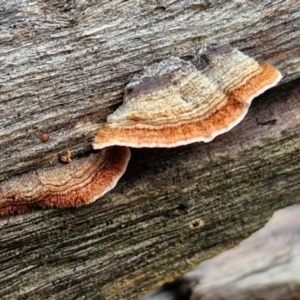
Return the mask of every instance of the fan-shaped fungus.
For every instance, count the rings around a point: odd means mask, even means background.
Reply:
[[[124,102],[116,111],[107,118],[107,123],[102,126],[95,137],[93,145],[94,149],[101,149],[113,145],[120,145],[134,147],[173,147],[201,141],[209,142],[218,135],[228,131],[240,122],[246,114],[253,98],[262,93],[269,88],[277,84],[281,77],[280,72],[267,63],[259,63],[237,50],[227,46],[211,46],[198,53],[192,62],[173,57],[147,67],[140,75],[134,77],[125,89]]]

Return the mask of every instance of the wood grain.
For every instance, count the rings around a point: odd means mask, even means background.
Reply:
[[[0,65],[0,148],[1,152],[0,165],[0,178],[4,179],[12,175],[47,164],[51,161],[56,162],[59,153],[71,149],[75,155],[90,150],[91,137],[96,133],[95,125],[104,122],[107,115],[113,111],[122,100],[123,88],[131,76],[146,66],[171,56],[188,57],[205,44],[217,41],[223,44],[231,44],[252,57],[272,64],[284,74],[286,82],[298,77],[300,73],[299,31],[300,23],[300,14],[297,0],[280,1],[255,1],[244,4],[239,1],[183,1],[143,1],[138,5],[133,1],[91,1],[69,2],[63,5],[61,1],[26,1],[2,2]],[[48,133],[51,139],[45,144],[41,143],[40,138],[41,133]]]
[[[166,281],[172,280],[207,259],[233,246],[263,225],[275,210],[300,201],[299,167],[299,80],[270,91],[255,101],[244,121],[230,132],[219,137],[210,144],[195,144],[174,149],[141,149],[132,151],[132,160],[125,175],[114,190],[90,206],[74,209],[43,211],[1,220],[0,276],[1,298],[29,297],[33,299],[58,298],[72,299],[81,297],[107,299],[135,299]],[[205,224],[197,230],[199,218]]]
[[[300,141],[299,86],[300,62],[299,42],[300,14],[296,0],[278,1],[194,1],[141,1],[138,6],[135,1],[83,1],[74,2],[18,0],[14,1],[2,1],[0,47],[0,117],[1,180],[31,170],[58,163],[58,156],[71,150],[75,159],[91,150],[91,140],[99,125],[122,101],[123,88],[133,75],[145,66],[173,55],[187,59],[200,47],[214,41],[231,44],[255,59],[269,62],[285,75],[282,85],[255,99],[245,120],[230,132],[219,137],[209,144],[200,143],[174,149],[148,149],[134,150],[127,172],[114,190],[90,206],[78,209],[38,211],[0,220],[0,298],[5,299],[135,299],[163,283],[183,274],[203,261],[233,246],[264,225],[275,210],[300,201],[299,180]],[[50,140],[43,144],[40,139],[42,133],[49,133]]]

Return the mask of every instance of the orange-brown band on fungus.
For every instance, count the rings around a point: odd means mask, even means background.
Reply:
[[[125,171],[130,157],[130,152],[129,148],[116,146],[104,149],[96,154],[92,154],[88,157],[75,160],[70,165],[62,165],[30,172],[25,174],[0,183],[0,216],[11,214],[23,213],[27,210],[33,208],[49,208],[54,207],[61,208],[74,206],[78,206],[90,203],[102,196],[114,187]],[[28,187],[29,184],[33,185]]]
[[[251,100],[271,87],[278,82],[278,78],[282,78],[280,72],[272,66],[267,63],[262,62],[259,69],[258,73],[254,76],[249,79],[246,83],[234,89],[229,93],[229,97],[233,97],[237,99],[241,102],[248,103],[250,98]]]
[[[132,147],[139,147],[139,145],[145,145],[144,147],[150,146],[157,144],[157,146],[164,145],[164,147],[188,144],[192,142],[210,140],[214,133],[223,129],[224,121],[228,124],[232,123],[243,113],[244,105],[233,98],[228,100],[227,104],[219,110],[211,115],[210,117],[198,120],[194,120],[173,126],[168,126],[157,129],[155,127],[149,128],[130,128],[126,127],[112,128],[111,127],[103,128],[97,135],[94,142],[94,147],[97,148],[98,139],[99,140],[104,143],[106,138],[108,138],[107,144],[109,141],[109,136],[117,136],[117,141],[112,141],[112,143],[121,144],[126,143]],[[202,137],[197,140],[194,137]]]

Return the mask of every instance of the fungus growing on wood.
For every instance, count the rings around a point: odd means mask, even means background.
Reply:
[[[134,147],[173,147],[201,141],[209,142],[218,135],[230,130],[244,118],[250,106],[252,99],[278,83],[281,78],[280,72],[267,63],[259,63],[237,50],[227,45],[225,46],[211,46],[198,53],[192,62],[173,57],[147,67],[140,75],[134,76],[125,89],[124,102],[116,111],[107,118],[107,123],[100,128],[94,140],[93,147],[98,150],[112,145],[118,145]]]
[[[73,206],[78,206],[90,203],[102,196],[114,187],[125,171],[130,157],[130,152],[129,148],[116,146],[107,148],[99,152],[77,160],[73,160],[70,164],[36,170],[0,183],[0,216],[3,216],[14,213],[22,213],[29,209],[38,207],[43,208],[57,207],[61,208]]]

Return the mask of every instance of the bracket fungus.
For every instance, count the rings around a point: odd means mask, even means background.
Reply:
[[[250,106],[252,99],[278,83],[281,78],[280,72],[267,63],[259,63],[229,45],[219,46],[212,45],[201,51],[195,56],[192,62],[186,61],[176,57],[172,57],[145,68],[142,74],[133,77],[125,89],[123,104],[112,114],[107,119],[107,123],[101,126],[93,142],[93,148],[100,149],[114,145],[134,147],[174,147],[195,142],[209,142],[219,135],[230,130],[244,118]]]
[[[130,152],[129,148],[116,146],[104,149],[95,154],[91,154],[87,157],[72,161],[72,163],[36,170],[0,183],[0,216],[3,216],[14,213],[22,213],[29,209],[38,207],[43,208],[57,207],[61,208],[73,206],[79,206],[90,203],[103,195],[114,187],[125,171],[130,157]]]

